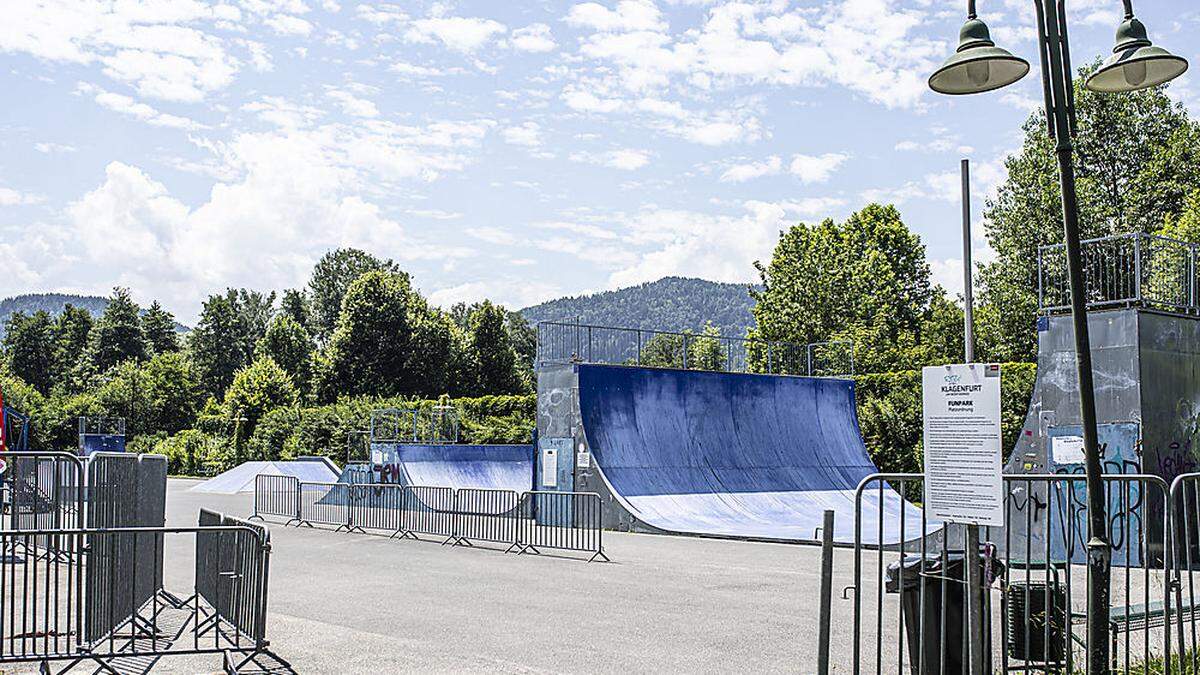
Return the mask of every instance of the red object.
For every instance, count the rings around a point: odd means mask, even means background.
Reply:
[[[0,452],[7,451],[7,423],[2,388],[0,388]]]

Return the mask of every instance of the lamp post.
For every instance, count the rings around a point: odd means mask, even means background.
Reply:
[[[1034,0],[1039,38],[1038,42],[1048,133],[1055,142],[1061,185],[1064,233],[1074,333],[1082,428],[1086,453],[1085,476],[1089,522],[1087,604],[1087,674],[1096,675],[1107,672],[1109,662],[1109,639],[1108,612],[1111,551],[1107,536],[1106,506],[1098,444],[1093,379],[1080,242],[1072,140],[1075,129],[1074,99],[1064,0]],[[1028,62],[994,45],[986,25],[977,18],[975,0],[968,0],[968,19],[960,31],[960,43],[956,53],[929,77],[929,87],[939,93],[955,95],[986,92],[1012,84],[1029,73]],[[1084,83],[1090,91],[1113,93],[1128,92],[1163,84],[1187,70],[1187,61],[1151,44],[1143,24],[1134,17],[1130,0],[1123,0],[1124,19],[1117,30],[1114,52]]]

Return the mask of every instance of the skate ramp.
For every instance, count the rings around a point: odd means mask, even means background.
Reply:
[[[379,444],[374,470],[379,482],[421,486],[498,489],[523,492],[533,488],[533,448],[529,445],[435,445]]]
[[[739,374],[582,364],[578,366],[579,407],[585,434],[597,467],[613,497],[641,523],[668,532],[789,541],[815,541],[826,508],[836,511],[834,539],[840,543],[854,543],[855,490],[862,479],[878,471],[868,456],[858,428],[851,380]],[[902,499],[890,489],[871,488],[863,493],[863,544],[894,544],[900,540]],[[903,503],[904,539],[911,540],[921,536],[921,510]],[[880,537],[878,515],[882,506],[886,528]],[[939,524],[929,523],[927,531],[933,532]]]

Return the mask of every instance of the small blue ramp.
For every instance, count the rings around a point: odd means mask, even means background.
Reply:
[[[651,527],[668,532],[789,541],[812,541],[828,508],[836,512],[834,539],[841,544],[854,542],[855,492],[860,481],[878,470],[868,457],[858,426],[851,380],[725,373],[584,364],[577,366],[580,414],[595,464],[615,499],[637,519]],[[863,497],[863,543],[872,544],[898,542],[902,499],[888,488],[866,490]],[[921,536],[921,510],[910,504],[904,506],[906,540]],[[887,526],[880,543],[878,516],[882,508]]]
[[[398,482],[406,485],[513,490],[517,492],[529,491],[533,486],[533,448],[529,445],[431,445],[389,444],[386,448],[380,444],[379,455],[374,458],[376,475],[384,477],[381,482]]]

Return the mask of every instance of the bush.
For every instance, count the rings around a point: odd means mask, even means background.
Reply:
[[[150,451],[166,456],[168,461],[168,472],[172,475],[197,476],[212,476],[228,468],[232,457],[232,450],[227,439],[218,438],[194,429],[189,429],[157,441]]]

